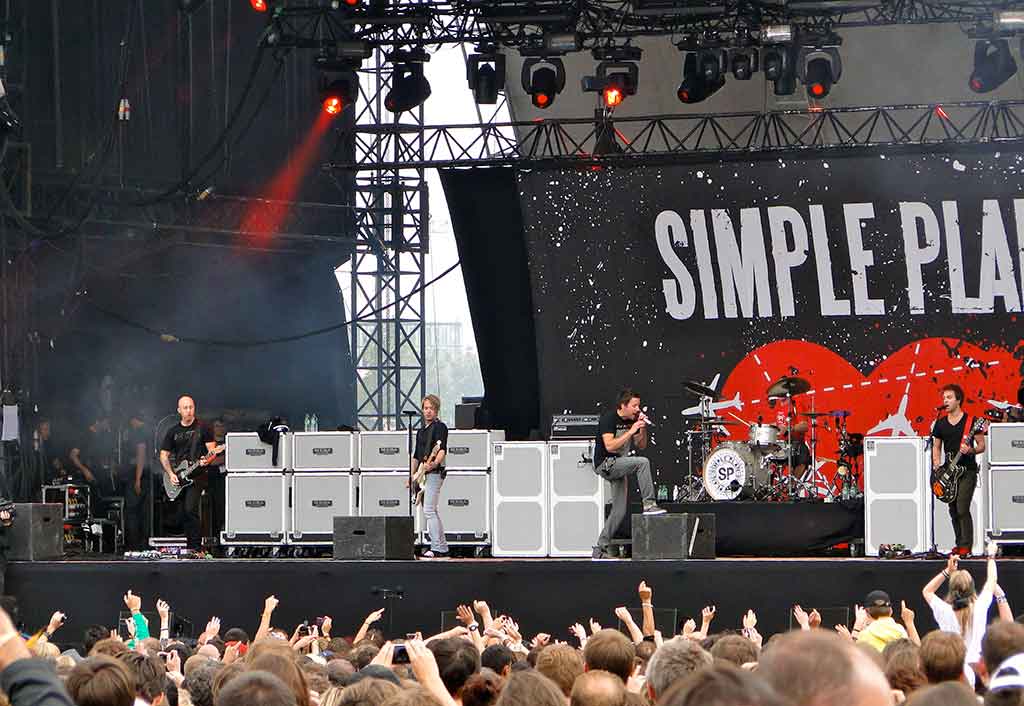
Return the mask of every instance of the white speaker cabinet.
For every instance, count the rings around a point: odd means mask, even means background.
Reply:
[[[500,442],[493,445],[492,488],[493,524],[492,555],[496,557],[543,557],[548,555],[547,472],[548,467],[547,446],[544,442]]]
[[[355,516],[355,480],[352,474],[345,472],[328,473],[318,472],[303,472],[291,476],[289,542],[293,544],[309,544],[330,545],[333,541],[334,516]]]
[[[272,446],[261,441],[257,433],[253,432],[234,432],[226,435],[225,467],[229,473],[240,472],[259,472],[278,473],[290,467],[290,457],[291,443],[290,434],[282,434],[279,439],[277,463],[274,463]]]
[[[286,540],[287,480],[286,475],[261,472],[227,474],[225,478],[225,528],[222,534],[222,544],[229,545],[252,545],[283,544]]]
[[[550,441],[548,447],[549,531],[549,557],[590,557],[604,522],[604,508],[608,494],[608,483],[594,473],[593,458],[594,441]]]
[[[400,472],[363,472],[359,474],[359,484],[358,515],[363,517],[386,516],[409,516],[409,491],[405,484],[408,477],[408,471]]]
[[[459,545],[489,545],[491,541],[491,525],[490,474],[485,471],[449,471],[442,487],[439,507],[439,511],[448,543]],[[416,515],[416,530],[419,543],[426,545],[430,543],[430,537],[426,527],[422,505],[418,505]]]
[[[930,493],[929,482],[930,462],[927,458],[927,437],[867,437],[865,441],[865,554],[877,557],[879,544],[902,544],[913,553],[927,550],[929,541],[927,527],[927,498]]]
[[[296,432],[292,434],[292,467],[297,472],[330,472],[349,471],[356,467],[356,454],[357,434],[350,432],[338,432]]]

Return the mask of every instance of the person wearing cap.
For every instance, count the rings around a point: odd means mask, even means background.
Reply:
[[[908,635],[906,629],[894,620],[890,597],[885,591],[875,590],[866,595],[863,613],[858,612],[858,620],[851,634],[858,643],[866,643],[881,653],[888,643],[900,639],[907,639]]]

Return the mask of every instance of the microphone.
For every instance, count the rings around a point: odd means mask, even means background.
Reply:
[[[941,411],[946,410],[946,405],[943,404],[936,407],[936,411]]]
[[[419,414],[419,411],[414,410],[410,411],[411,410],[405,410],[404,412],[403,410],[403,415],[412,416]]]

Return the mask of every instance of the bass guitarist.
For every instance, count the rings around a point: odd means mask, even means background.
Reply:
[[[934,471],[944,463],[943,452],[948,459],[962,453],[958,465],[964,470],[957,483],[956,500],[948,504],[955,537],[954,553],[967,557],[973,544],[973,520],[971,514],[971,504],[978,479],[978,466],[975,456],[984,452],[986,442],[983,432],[970,435],[969,431],[973,426],[963,409],[964,393],[961,387],[955,384],[948,384],[941,388],[942,404],[938,409],[944,412],[934,423],[931,433],[932,441],[932,466]]]
[[[160,448],[160,461],[164,472],[172,484],[176,486],[180,484],[180,480],[172,469],[183,460],[197,461],[215,450],[216,444],[212,431],[195,417],[196,407],[194,400],[188,396],[182,396],[178,401],[177,410],[181,420],[166,433]],[[203,483],[193,483],[186,488],[182,504],[183,522],[188,548],[197,550],[201,549],[202,537],[200,514],[200,505],[202,496],[207,484]],[[213,498],[213,502],[223,502],[222,498]]]

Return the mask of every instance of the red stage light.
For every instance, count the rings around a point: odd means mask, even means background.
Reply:
[[[344,0],[345,4],[351,7],[354,7],[360,4],[361,0]]]
[[[253,9],[258,12],[267,12],[268,8],[267,0],[250,0],[250,3]]]
[[[343,111],[345,106],[343,100],[336,96],[328,96],[322,103],[323,111],[332,116],[339,114]]]
[[[820,83],[813,83],[810,87],[810,92],[813,96],[817,97],[821,97],[825,95],[826,91],[824,85]]]
[[[621,104],[624,98],[623,92],[618,87],[612,86],[605,89],[603,93],[604,101],[607,107],[615,107]]]
[[[550,102],[550,97],[545,93],[535,93],[533,99],[533,101],[536,106],[542,108],[546,107]]]

